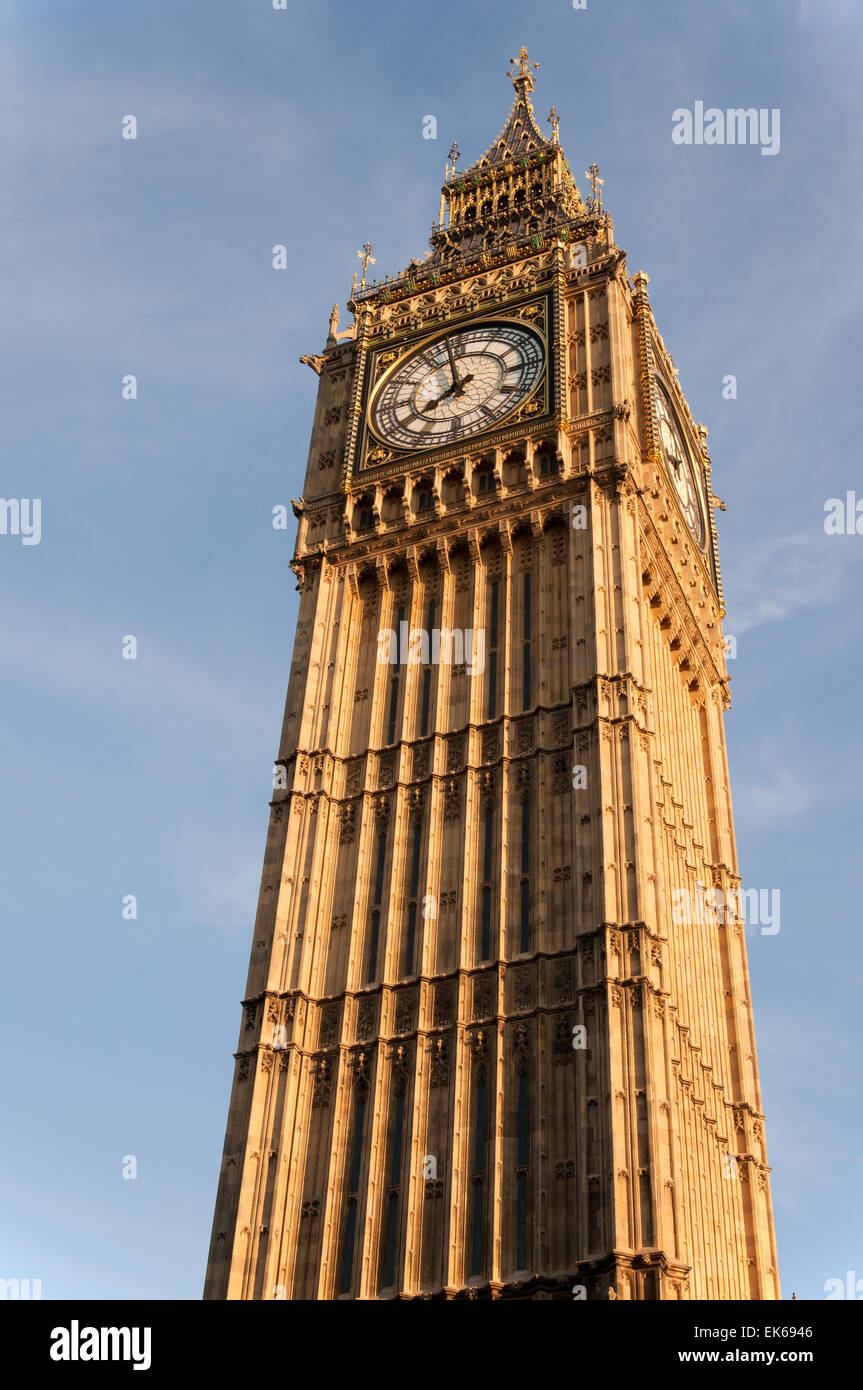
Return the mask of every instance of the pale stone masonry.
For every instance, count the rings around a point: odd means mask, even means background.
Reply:
[[[301,599],[205,1289],[206,1299],[568,1298],[699,1299],[780,1297],[743,922],[674,922],[674,893],[739,885],[723,722],[729,704],[707,431],[693,422],[650,311],[645,274],[631,275],[596,195],[583,202],[556,138],[542,135],[531,108],[533,79],[522,51],[511,118],[493,147],[463,175],[450,170],[430,256],[394,279],[354,290],[354,324],[308,360],[320,378],[293,565]],[[380,632],[435,628],[483,641],[481,663],[453,647],[440,661],[381,662]]]

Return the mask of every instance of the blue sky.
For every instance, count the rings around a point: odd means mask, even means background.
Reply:
[[[709,426],[730,634],[738,639],[727,728],[740,855],[747,885],[781,889],[781,932],[747,932],[784,1296],[822,1298],[825,1280],[863,1269],[859,1211],[861,970],[855,866],[860,854],[861,537],[824,535],[824,501],[862,487],[859,364],[863,16],[854,0],[588,0],[588,5],[440,0],[433,8],[316,3],[274,12],[271,0],[10,1],[0,19],[2,253],[5,272],[3,497],[42,497],[42,543],[0,535],[0,637],[4,674],[1,896],[6,926],[2,1277],[41,1278],[44,1297],[200,1298],[296,611],[290,532],[271,529],[272,507],[300,495],[317,379],[296,359],[322,347],[333,301],[345,309],[358,246],[371,239],[382,275],[424,253],[451,140],[469,163],[496,137],[510,107],[509,60],[523,42],[540,62],[534,108],[542,123],[553,101],[576,179],[596,159],[629,270],[647,269],[654,311],[695,417]],[[694,103],[781,109],[781,151],[773,158],[752,147],[674,145],[671,112]],[[288,246],[290,270],[272,270],[271,247]],[[121,399],[125,374],[138,376],[138,400]],[[124,635],[137,636],[138,661],[121,659]],[[124,115],[137,116],[138,140],[120,138]],[[138,920],[123,920],[123,895],[137,895]],[[426,114],[438,118],[438,140],[421,138]],[[738,377],[738,399],[722,399],[725,375]],[[137,1157],[137,1181],[121,1177],[126,1154]]]

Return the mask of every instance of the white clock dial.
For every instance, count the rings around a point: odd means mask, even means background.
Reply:
[[[706,538],[706,529],[700,495],[693,467],[671,404],[663,388],[657,384],[656,401],[661,448],[666,469],[674,485],[685,519],[699,548],[704,549]]]
[[[428,449],[474,435],[494,426],[524,402],[540,378],[546,361],[542,341],[533,330],[516,323],[486,323],[447,334],[412,353],[389,374],[373,399],[371,425],[383,440],[403,448]]]

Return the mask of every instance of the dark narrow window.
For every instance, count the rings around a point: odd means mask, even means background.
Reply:
[[[521,825],[520,931],[520,951],[525,952],[529,949],[530,935],[529,906],[530,898],[529,866],[530,862],[530,802],[526,799],[522,802]]]
[[[357,1199],[353,1197],[349,1199],[347,1211],[347,1218],[343,1256],[341,1286],[341,1293],[350,1292],[357,1212]]]
[[[386,832],[378,834],[377,859],[375,874],[373,903],[371,917],[367,971],[367,980],[373,982],[376,972],[380,931],[380,907],[383,898],[386,849]]]
[[[490,959],[491,949],[491,926],[493,847],[493,822],[494,818],[493,807],[489,804],[485,809],[484,827],[483,878],[481,896],[481,927],[480,960]]]
[[[396,633],[397,659],[395,668],[391,677],[387,743],[391,744],[395,742],[399,690],[400,668],[402,657],[407,655],[401,651],[401,625],[404,619],[404,608],[399,608],[397,613],[396,626]]]
[[[418,823],[413,826],[413,837],[409,892],[408,916],[403,967],[403,974],[408,975],[413,973],[416,934],[416,928],[418,904],[419,875],[421,854],[422,826]]]
[[[386,849],[386,837],[385,833],[380,833],[378,837],[378,848],[375,881],[375,893],[374,900],[375,904],[380,904],[383,896],[384,876]]]
[[[403,1091],[396,1096],[396,1100],[391,1163],[390,1182],[391,1186],[395,1187],[399,1186],[401,1169],[403,1137],[405,1102],[405,1096]]]
[[[526,1068],[518,1077],[518,1136],[517,1165],[522,1168],[528,1164],[528,1077]]]
[[[499,586],[498,580],[491,584],[490,603],[489,650],[489,668],[487,718],[494,718],[496,713],[497,661],[498,626]]]
[[[420,736],[423,737],[427,735],[429,718],[432,671],[431,665],[427,665],[423,675],[423,685]],[[435,602],[431,601],[428,606],[427,629],[429,648],[429,654],[431,657],[432,635],[434,629],[436,610]]]
[[[376,971],[380,924],[380,910],[376,907],[372,910],[371,919],[371,928],[369,946],[369,954],[367,972],[367,978],[369,982],[373,981]]]
[[[384,1283],[385,1288],[393,1287],[395,1280],[396,1241],[398,1222],[398,1190],[400,1185],[405,1103],[404,1091],[400,1090],[396,1098],[393,1128],[390,1167],[390,1184],[391,1190],[388,1200],[386,1225]]]
[[[354,1123],[351,1164],[349,1182],[349,1193],[356,1193],[359,1188],[363,1140],[364,1117],[366,1097],[364,1090],[356,1096],[354,1111]]]
[[[416,918],[417,906],[416,902],[410,902],[408,908],[408,914],[403,971],[403,975],[410,975],[413,969],[416,929]]]
[[[358,1197],[361,1167],[365,1105],[365,1089],[357,1093],[355,1102],[348,1187],[349,1194],[340,1286],[342,1293],[350,1292],[356,1228]]]
[[[518,1173],[516,1180],[516,1218],[517,1234],[516,1267],[521,1270],[526,1268],[527,1255],[526,1251],[527,1173]]]
[[[398,1220],[398,1196],[396,1192],[391,1192],[388,1201],[386,1232],[386,1244],[384,1282],[384,1288],[391,1288],[395,1281],[395,1269],[396,1239]]]
[[[531,578],[529,574],[524,574],[523,580],[523,709],[529,709],[531,702]]]
[[[527,1170],[529,1149],[528,1120],[528,1078],[526,1070],[518,1078],[518,1126],[516,1192],[516,1266],[519,1270],[527,1268]]]
[[[486,1097],[487,1085],[485,1075],[480,1073],[476,1087],[476,1101],[474,1147],[474,1163],[471,1274],[476,1275],[481,1273],[483,1260],[484,1190],[485,1145],[486,1129]]]

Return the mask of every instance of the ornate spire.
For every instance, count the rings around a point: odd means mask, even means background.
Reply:
[[[507,121],[497,139],[477,162],[463,173],[468,175],[504,164],[511,160],[551,150],[556,141],[545,137],[536,122],[530,97],[535,85],[532,69],[539,69],[539,63],[529,63],[527,49],[522,45],[518,59],[510,59],[514,63],[519,62],[519,66],[507,72],[515,89],[515,99]]]

